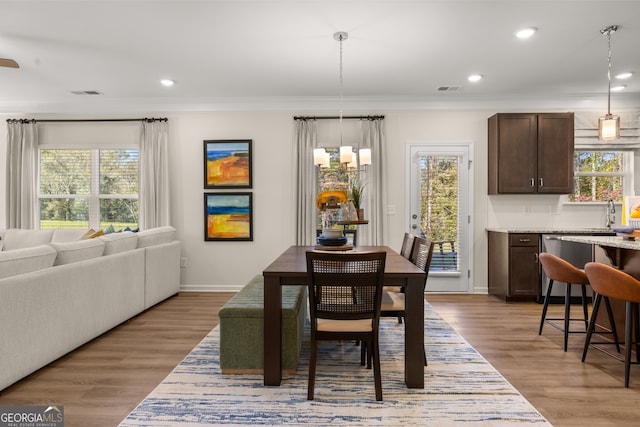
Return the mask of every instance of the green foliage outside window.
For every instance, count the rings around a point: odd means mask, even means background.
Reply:
[[[575,202],[605,202],[610,199],[620,203],[623,199],[623,177],[624,173],[623,152],[593,151],[576,151],[574,159],[575,171],[575,189],[574,194],[569,196],[569,200]]]
[[[138,150],[89,150],[48,149],[40,151],[39,190],[40,228],[87,228],[91,226],[103,229],[112,224],[116,230],[126,227],[137,228],[138,218]]]
[[[420,169],[421,175],[420,188],[421,229],[424,234],[434,241],[450,241],[457,242],[458,238],[458,156],[439,156],[429,155],[420,158]]]

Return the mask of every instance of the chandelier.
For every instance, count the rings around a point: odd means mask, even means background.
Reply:
[[[610,108],[611,90],[611,34],[618,30],[618,25],[611,25],[600,30],[601,34],[606,35],[608,40],[608,103],[607,114],[604,116],[599,118],[598,123],[598,138],[602,141],[610,141],[619,138],[620,134],[620,118],[611,114]]]
[[[357,154],[353,151],[353,146],[343,145],[343,134],[342,130],[343,112],[343,41],[348,38],[348,32],[336,32],[332,37],[340,43],[339,83],[340,87],[339,95],[340,103],[339,121],[340,137],[339,159],[342,166],[352,170],[358,169],[358,154],[360,161],[359,165],[364,166],[371,165],[371,150],[363,148]],[[314,165],[323,168],[330,168],[330,153],[324,148],[317,148],[313,150]]]

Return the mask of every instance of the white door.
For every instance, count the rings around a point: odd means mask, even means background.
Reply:
[[[425,292],[441,292],[467,293],[472,291],[471,274],[471,249],[472,223],[470,213],[472,202],[472,184],[470,180],[472,176],[472,144],[468,142],[416,142],[408,144],[407,155],[408,186],[409,216],[407,220],[407,231],[417,235],[423,235],[436,242]]]

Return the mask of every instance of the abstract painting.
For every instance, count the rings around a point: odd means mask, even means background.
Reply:
[[[204,193],[205,216],[205,241],[253,241],[253,234],[252,221],[253,217],[252,206],[252,193]]]
[[[251,140],[204,140],[204,189],[235,188],[252,188],[252,163]]]

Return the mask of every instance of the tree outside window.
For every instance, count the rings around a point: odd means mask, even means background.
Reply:
[[[625,181],[630,172],[625,159],[625,152],[619,151],[575,151],[574,163],[575,171],[575,187],[574,194],[569,196],[569,200],[573,202],[605,202],[609,200],[619,202],[623,201]]]
[[[69,149],[41,149],[39,161],[39,200],[40,228],[88,228],[103,229],[111,225],[117,230],[127,227],[134,229],[138,227],[138,150],[118,149],[101,150]]]

